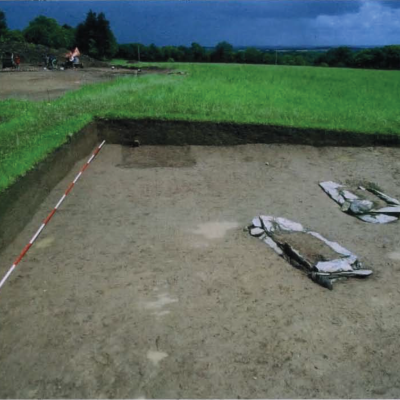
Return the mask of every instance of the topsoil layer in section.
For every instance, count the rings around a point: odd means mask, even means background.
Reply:
[[[379,184],[391,196],[400,197],[400,150],[393,148],[315,148],[306,146],[250,145],[231,147],[151,147],[129,148],[107,144],[88,169],[0,293],[0,397],[29,398],[262,398],[266,397],[365,398],[399,397],[400,319],[399,309],[400,237],[399,224],[377,225],[367,224],[345,214],[318,186],[319,181],[365,180]],[[374,274],[371,278],[337,283],[331,292],[314,283],[243,229],[256,216],[261,214],[280,216],[299,222],[354,251]],[[0,271],[3,275],[86,160],[86,156],[76,164],[67,177],[52,190],[30,222],[2,254]]]
[[[99,136],[109,143],[117,144],[132,145],[138,140],[143,145],[200,145],[218,146],[266,143],[296,144],[318,146],[352,146],[356,147],[381,146],[400,147],[400,135],[386,134],[371,134],[323,129],[300,128],[294,127],[263,124],[243,124],[224,122],[169,120],[152,119],[97,119],[94,123]]]

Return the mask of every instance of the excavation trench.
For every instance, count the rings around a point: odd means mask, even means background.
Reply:
[[[0,194],[0,252],[13,241],[16,236],[29,221],[39,206],[59,181],[63,179],[77,161],[89,154],[100,140],[105,140],[109,144],[120,144],[125,146],[146,145],[179,146],[228,146],[250,144],[277,144],[308,145],[317,147],[330,146],[349,146],[354,147],[381,146],[396,147],[400,145],[400,136],[392,135],[380,135],[310,129],[309,130],[287,127],[247,124],[176,121],[142,119],[136,120],[119,120],[97,119],[72,137],[70,141],[57,149],[9,188]]]
[[[368,142],[369,147],[352,147],[349,137],[327,143],[320,138],[313,143],[299,135],[270,133],[266,127],[151,121],[98,121],[88,126],[5,193],[1,217],[2,245],[10,243],[1,253],[0,276],[4,274],[102,139],[107,142],[0,292],[0,398],[250,398],[309,397],[349,397],[353,398],[398,397],[398,312],[399,234],[398,223],[375,226],[346,215],[317,185],[322,181],[372,180],[393,197],[400,198],[400,148],[392,146],[372,147],[380,142]],[[355,253],[373,275],[361,282],[355,279],[338,282],[333,291],[327,291],[243,229],[258,215],[278,216],[296,222]],[[314,243],[306,242],[303,253],[314,256]],[[303,239],[292,238],[293,248]]]

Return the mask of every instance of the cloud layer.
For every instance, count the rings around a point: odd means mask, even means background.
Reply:
[[[312,23],[313,28],[318,34],[320,41],[329,44],[336,44],[340,43],[352,45],[365,44],[372,45],[391,44],[400,43],[400,2],[381,2],[366,0],[360,2],[360,7],[357,13],[347,13],[343,15],[319,15]]]
[[[5,11],[11,28],[24,28],[30,20],[38,15],[44,15],[55,18],[61,23],[67,23],[74,26],[84,19],[89,8],[97,12],[104,11],[119,42],[141,42],[147,44],[154,43],[158,45],[189,45],[193,40],[207,46],[212,46],[221,41],[225,40],[237,46],[255,45],[260,46],[282,46],[367,45],[400,44],[400,1],[354,0],[275,0],[189,1],[160,1],[110,1],[72,2],[68,1],[26,2],[0,2],[0,8]]]

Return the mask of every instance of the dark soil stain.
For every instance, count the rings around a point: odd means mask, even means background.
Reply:
[[[182,147],[174,146],[145,146],[138,148],[134,148],[122,147],[122,163],[117,165],[118,167],[125,168],[154,168],[161,167],[174,168],[191,167],[195,165],[196,161],[192,154],[191,150],[189,146]]]

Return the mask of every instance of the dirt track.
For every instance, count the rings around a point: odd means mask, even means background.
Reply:
[[[62,96],[66,91],[75,90],[83,85],[93,83],[107,81],[119,76],[135,75],[135,71],[127,69],[95,68],[71,69],[62,71],[58,70],[46,70],[36,67],[22,66],[20,71],[0,71],[0,101],[9,98],[35,100],[50,100]],[[149,71],[143,70],[143,73],[156,73],[159,72],[155,70]],[[161,72],[166,72],[162,69]]]
[[[180,398],[335,397],[400,397],[400,383],[398,375],[400,314],[399,309],[400,237],[399,224],[380,226],[364,223],[341,212],[318,186],[318,181],[356,179],[375,181],[390,195],[400,197],[400,149],[311,148],[306,146],[252,145],[232,147],[144,147],[133,149],[110,145],[104,148],[0,294],[0,397],[115,397]],[[260,213],[286,217],[298,221],[355,252],[375,272],[371,279],[338,283],[332,292],[315,284],[242,229]],[[70,175],[57,186],[28,225],[2,255],[0,270],[2,276],[86,159],[77,163]]]

